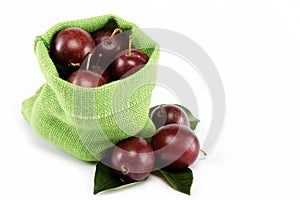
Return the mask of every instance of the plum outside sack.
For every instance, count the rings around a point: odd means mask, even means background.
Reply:
[[[106,150],[122,140],[135,135],[139,135],[145,137],[151,136],[155,132],[155,128],[148,115],[152,92],[155,85],[157,70],[157,64],[159,57],[159,45],[149,37],[134,24],[126,21],[114,15],[104,15],[85,19],[63,22],[53,26],[43,36],[37,36],[34,44],[34,48],[38,63],[41,70],[46,81],[33,96],[25,100],[22,105],[22,113],[24,117],[31,125],[34,131],[40,136],[78,159],[86,161],[97,161],[102,158]],[[148,63],[140,70],[127,78],[109,83],[97,88],[83,88],[72,84],[60,78],[56,68],[49,55],[50,42],[57,32],[68,27],[79,27],[91,33],[96,31],[104,27],[118,27],[124,30],[130,30],[134,38],[133,44],[135,48],[139,49],[148,55],[149,59]]]

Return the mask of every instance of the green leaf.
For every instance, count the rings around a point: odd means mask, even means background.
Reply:
[[[157,170],[162,176],[169,184],[172,188],[180,192],[190,195],[190,191],[193,181],[193,174],[191,169],[187,168],[186,169],[178,170],[165,169],[161,169]]]
[[[133,182],[127,183],[123,181],[118,177],[116,176],[111,168],[101,162],[98,162],[96,166],[96,170],[94,180],[94,194],[96,194],[104,191],[117,189],[132,185],[137,183],[139,182]]]
[[[195,117],[190,110],[183,106],[182,105],[174,104],[174,105],[178,106],[183,109],[186,113],[189,119],[190,127],[192,130],[196,130],[194,129],[198,126],[196,125],[201,121]],[[160,106],[161,105],[156,105],[158,106],[155,106],[151,108],[150,107],[149,114],[149,118],[152,112],[156,107]]]

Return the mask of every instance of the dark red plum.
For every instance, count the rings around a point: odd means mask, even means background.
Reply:
[[[105,36],[109,33],[108,32],[106,33],[98,34],[98,36],[99,37],[95,38],[96,42],[96,48],[95,52],[98,54],[102,54],[102,58],[101,62],[103,66],[104,65],[107,66],[111,64],[117,54],[123,50],[126,49],[126,41],[122,34],[119,33],[122,32],[121,29],[118,28],[114,30],[109,37]]]
[[[107,39],[109,39],[112,34],[113,33],[109,30],[100,30],[96,32],[93,35],[93,37],[95,41],[96,46],[102,42]]]
[[[142,52],[138,50],[134,49],[131,48],[132,44],[133,37],[131,35],[129,38],[129,47],[128,49],[123,51],[117,56],[110,69],[111,75],[114,80],[125,78],[133,74],[142,68],[148,61],[148,56]]]
[[[172,124],[159,128],[156,133],[153,137],[151,142],[153,149],[155,152],[156,160],[156,164],[158,168],[167,167],[176,169],[180,169],[185,168],[191,165],[197,158],[199,154],[200,149],[200,145],[199,141],[193,131],[193,130],[185,126],[176,124]]]
[[[78,69],[83,61],[86,55],[94,50],[95,46],[94,40],[90,34],[86,31],[82,29],[78,28],[67,28],[60,31],[54,38],[51,43],[50,52],[52,60],[61,67],[70,68],[74,68]],[[69,68],[65,70],[70,70]]]
[[[144,179],[148,177],[153,168],[154,162],[154,155],[153,150],[151,146],[145,139],[136,137],[132,137],[122,141],[115,146],[112,153],[111,158],[112,167],[117,175],[126,181],[139,181]]]
[[[157,107],[151,112],[151,116],[150,117],[155,125],[157,129],[163,126],[170,124],[180,124],[189,127],[190,125],[188,117],[186,113],[183,109],[178,106],[169,104],[170,105],[162,105]]]
[[[79,69],[71,74],[71,75],[68,79],[69,82],[75,84],[75,85],[87,88],[92,88],[101,86],[107,83],[107,81],[104,77],[97,73],[93,72],[89,70],[83,69]]]

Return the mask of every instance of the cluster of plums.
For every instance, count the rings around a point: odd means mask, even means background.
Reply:
[[[52,41],[50,49],[50,55],[56,66],[61,77],[76,85],[89,88],[101,86],[112,81],[121,79],[127,77],[141,69],[148,61],[148,56],[142,52],[132,48],[132,36],[125,38],[118,27],[114,31],[102,29],[92,34],[80,28],[66,28],[57,33]],[[146,179],[154,168],[161,168],[166,167],[176,169],[188,168],[197,158],[200,150],[200,145],[196,136],[190,126],[188,117],[184,110],[175,105],[162,105],[155,108],[151,114],[151,118],[156,127],[157,131],[152,138],[151,144],[144,139],[139,137],[132,137],[118,143],[114,148],[111,155],[111,163],[115,173],[121,177],[124,181],[137,181]]]
[[[132,35],[125,39],[121,29],[117,28],[112,31],[103,29],[99,30],[92,34],[80,28],[71,27],[62,30],[56,34],[51,43],[50,51],[50,55],[56,66],[61,77],[76,85],[89,88],[103,85],[112,81],[121,79],[127,77],[142,68],[148,62],[148,56],[140,51],[132,48]]]
[[[157,129],[157,130],[152,139],[151,144],[144,139],[139,137],[132,137],[119,142],[114,148],[111,155],[111,162],[114,172],[125,181],[139,181],[148,177],[154,168],[158,168],[159,169],[165,167],[175,169],[181,169],[186,168],[192,164],[197,159],[200,149],[199,141],[193,131],[189,126],[189,120],[187,115],[183,109],[175,105],[161,105],[154,109],[151,114],[151,118]]]

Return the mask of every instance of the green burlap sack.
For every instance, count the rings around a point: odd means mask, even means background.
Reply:
[[[149,108],[152,91],[155,85],[159,52],[158,44],[149,37],[134,24],[126,21],[114,15],[105,15],[96,17],[59,23],[48,30],[44,35],[36,37],[34,48],[38,63],[46,81],[33,96],[24,101],[22,107],[22,113],[24,117],[31,125],[36,133],[45,139],[77,158],[86,161],[96,161],[102,158],[104,151],[118,142],[133,135],[140,134],[143,136],[148,136],[154,133],[155,129],[152,123],[148,117]],[[97,88],[84,88],[76,86],[60,78],[56,68],[49,55],[49,48],[52,39],[58,31],[68,27],[79,27],[91,33],[103,27],[119,27],[124,30],[130,30],[134,37],[133,45],[148,55],[149,59],[148,63],[140,70],[136,73],[124,79],[112,82]]]

